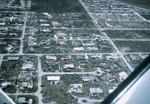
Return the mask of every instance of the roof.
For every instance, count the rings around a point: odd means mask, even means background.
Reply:
[[[60,80],[60,76],[47,76],[47,80],[52,81],[59,81]]]
[[[28,61],[32,60],[32,56],[22,56],[22,61]]]
[[[82,79],[84,81],[90,81],[95,80],[95,77],[91,75],[92,76],[83,76]]]
[[[120,78],[120,80],[123,80],[127,78],[128,77],[127,73],[123,71],[124,72],[120,72],[119,74]]]
[[[66,64],[62,66],[66,69],[69,68],[74,68],[75,67],[73,63],[69,64]]]
[[[86,56],[84,55],[77,55],[76,58],[80,60],[85,60],[86,58]]]
[[[57,33],[56,36],[59,37],[63,37],[67,35],[64,33]]]
[[[22,69],[29,69],[34,68],[33,64],[31,63],[25,63],[22,65]]]
[[[24,97],[19,97],[18,99],[18,103],[24,103],[26,100],[26,98]]]
[[[76,51],[81,51],[85,49],[82,47],[74,47],[75,52]]]
[[[46,55],[46,59],[50,59],[55,60],[58,58],[56,56],[52,56]]]
[[[99,88],[90,88],[90,92],[91,94],[94,93],[103,93],[103,90]]]
[[[7,60],[19,60],[19,57],[8,57]]]

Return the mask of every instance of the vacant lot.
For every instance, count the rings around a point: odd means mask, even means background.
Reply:
[[[150,20],[150,15],[142,15],[145,19]]]
[[[150,1],[148,0],[115,0],[118,1],[126,3],[133,5],[138,6],[145,8],[150,9]]]
[[[46,12],[47,10],[47,12],[56,13],[69,13],[73,12],[80,13],[86,13],[86,12],[84,8],[80,3],[78,0],[32,0],[32,4],[31,11],[39,11],[43,12],[42,11]]]
[[[150,28],[150,24],[148,22],[142,21],[131,21],[133,22],[129,21],[109,21],[108,23],[114,27],[119,28]]]
[[[125,30],[107,30],[109,31],[103,31],[106,32],[106,33],[110,38],[115,39],[150,39],[150,34],[149,36],[150,32],[149,30],[127,30],[129,31]]]
[[[115,43],[118,48],[119,46],[119,50],[123,52],[150,52],[150,47],[149,49],[150,43],[149,41],[114,41],[114,43]]]

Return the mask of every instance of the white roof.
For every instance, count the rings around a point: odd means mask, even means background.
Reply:
[[[127,73],[123,71],[124,72],[120,72],[119,74],[120,78],[120,80],[123,80],[127,78],[128,77]]]
[[[90,93],[103,93],[103,90],[99,88],[90,88]]]
[[[56,81],[60,80],[60,76],[47,76],[47,80],[52,81]]]
[[[85,49],[82,47],[74,47],[75,52],[76,51],[80,51]]]

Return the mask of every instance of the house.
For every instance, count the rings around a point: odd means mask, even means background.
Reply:
[[[96,60],[100,59],[103,59],[103,55],[101,54],[97,54],[89,56],[93,59],[98,59]]]
[[[115,80],[115,76],[113,76],[113,75],[109,73],[105,73],[107,74],[103,76],[100,78],[104,81],[109,82],[107,81],[111,82]]]
[[[45,13],[42,13],[47,16],[48,16],[49,19],[54,17],[52,15],[47,13],[46,11]]]
[[[62,52],[69,52],[70,50],[70,48],[60,48],[59,51]]]
[[[1,21],[0,26],[4,26],[5,24],[5,22],[2,22]]]
[[[64,69],[73,68],[71,69],[75,68],[74,64],[72,62],[71,64],[67,64],[63,65],[63,66]]]
[[[43,29],[43,32],[52,32],[52,30],[48,29]]]
[[[70,87],[69,92],[72,92],[83,93],[82,88],[82,84],[70,84]]]
[[[47,22],[47,20],[40,19],[40,22]]]
[[[13,46],[11,45],[7,45],[9,46],[4,49],[8,52],[10,52],[13,48]]]
[[[60,23],[57,21],[52,21],[52,25],[54,26],[58,26]]]
[[[112,59],[116,59],[117,58],[113,55],[109,56],[106,56],[107,61],[108,60]]]
[[[27,38],[31,41],[36,41],[38,39],[33,37],[34,36],[30,36]]]
[[[0,41],[0,45],[6,45],[8,43],[1,40]]]
[[[51,83],[49,84],[58,84],[56,83],[60,82],[60,76],[47,76],[47,80]]]
[[[91,75],[92,76],[84,76],[83,75],[82,80],[86,82],[90,81],[94,81],[95,79],[95,77]]]
[[[56,36],[59,37],[65,37],[67,35],[64,33],[57,33]]]
[[[119,74],[120,78],[121,81],[125,80],[128,76],[126,72],[122,71],[124,72],[120,72]]]
[[[7,57],[7,61],[15,61],[19,60],[19,57]]]
[[[130,59],[131,57],[132,62],[137,62],[141,59],[140,56],[136,55],[129,55]]]
[[[33,87],[33,83],[29,82],[22,82],[22,87],[26,88],[30,88],[31,90]]]
[[[96,72],[100,74],[101,75],[103,75],[105,72],[100,69],[102,68],[98,67],[96,68]]]
[[[98,51],[98,48],[96,47],[87,47],[87,50],[92,51]]]
[[[30,46],[37,46],[37,43],[33,41],[29,41],[28,44]]]
[[[74,51],[84,51],[84,48],[82,47],[74,47]]]
[[[6,86],[10,85],[12,84],[10,82],[4,82],[1,84],[2,88],[8,87]]]
[[[49,26],[49,24],[41,24],[41,26]]]
[[[32,60],[32,56],[22,56],[22,60],[23,62],[30,61]]]
[[[109,94],[113,92],[117,87],[113,87],[113,88],[108,90]]]
[[[84,41],[83,44],[85,46],[94,46],[94,44],[95,46],[94,41]]]
[[[65,56],[60,59],[64,60],[68,60],[71,59],[71,56],[69,55],[67,56]]]
[[[55,56],[51,56],[47,55],[45,56],[47,60],[52,60],[54,61],[58,58]]]
[[[60,76],[47,76],[47,80],[50,81],[60,81]]]
[[[22,66],[22,70],[30,69],[34,69],[35,68],[33,64],[31,63],[24,63]]]
[[[57,64],[50,64],[52,65],[47,65],[49,66],[48,69],[49,70],[52,72],[53,72],[57,69],[59,69],[59,65]]]
[[[66,45],[68,43],[65,41],[59,41],[59,44],[62,45]]]
[[[33,99],[32,99],[25,97],[18,97],[18,103],[16,104],[32,104],[33,103]]]
[[[19,74],[18,79],[20,81],[31,81],[33,77],[32,73],[30,73],[26,72],[28,73]],[[23,71],[22,70],[22,72],[23,72]],[[24,70],[24,72],[25,72],[25,71]]]
[[[96,94],[102,94],[103,92],[103,90],[99,88],[90,88],[90,94],[93,94],[91,95]]]
[[[17,33],[9,33],[10,36],[17,36]]]
[[[79,41],[73,41],[71,42],[73,46],[80,46],[82,43]]]
[[[75,57],[79,60],[84,60],[88,59],[88,56],[86,55],[78,55]]]
[[[27,102],[25,97],[19,97],[18,99],[18,103],[20,104],[24,103],[28,103]]]

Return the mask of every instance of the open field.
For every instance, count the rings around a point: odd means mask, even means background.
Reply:
[[[148,22],[142,21],[131,21],[133,22],[129,21],[109,21],[108,23],[114,27],[117,28],[150,28],[150,24]]]
[[[129,31],[125,30],[107,30],[109,31],[103,31],[106,32],[106,33],[110,38],[115,39],[149,39],[150,37],[149,33],[150,35],[150,31],[148,30],[127,30]]]
[[[149,49],[150,43],[149,41],[114,41],[114,42],[119,49],[120,51],[125,52],[150,52],[150,47]]]
[[[76,12],[81,13],[86,13],[85,9],[84,9],[78,0],[32,0],[32,4],[31,11],[42,11],[54,13],[69,13],[73,12],[72,13]]]
[[[142,15],[145,19],[150,20],[150,15]]]
[[[137,6],[145,8],[150,9],[150,1],[148,0],[115,0],[118,1],[130,4],[131,5]]]

